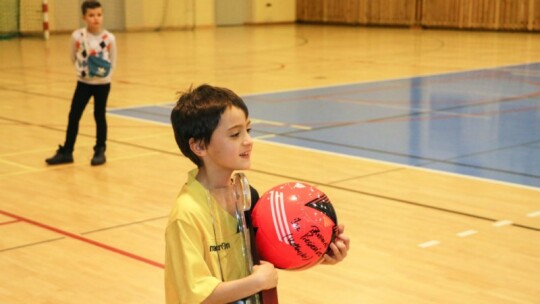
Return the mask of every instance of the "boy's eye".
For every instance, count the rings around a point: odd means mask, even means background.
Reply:
[[[230,135],[232,136],[230,137],[238,137],[240,133],[238,132]]]
[[[251,133],[252,129],[250,128],[248,128],[247,131],[247,133]]]

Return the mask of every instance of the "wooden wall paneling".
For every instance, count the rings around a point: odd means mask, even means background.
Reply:
[[[471,1],[473,4],[473,11],[471,20],[471,24],[467,27],[478,29],[498,29],[498,24],[496,16],[496,12],[498,11],[500,0],[482,0],[477,2]]]
[[[458,22],[457,17],[455,13],[452,8],[454,7],[457,0],[422,0],[422,13],[420,25],[430,27],[452,26],[450,25],[457,26]]]
[[[460,0],[459,7],[459,12],[458,14],[459,18],[459,22],[458,27],[461,28],[466,28],[470,27],[471,21],[472,23],[473,7],[473,3],[469,1],[466,1]]]
[[[325,0],[297,0],[297,21],[316,22],[325,22],[324,13],[324,4]]]
[[[416,0],[381,0],[381,7],[384,12],[384,6],[387,6],[389,14],[382,14],[382,22],[387,24],[398,25],[410,25],[414,24],[416,11]],[[389,23],[384,22],[388,20]]]
[[[358,23],[361,24],[370,24],[369,14],[371,3],[371,1],[369,0],[360,0],[359,3],[359,10]]]
[[[529,11],[530,7],[530,3],[533,3],[533,0],[501,0],[500,13],[500,18],[499,23],[501,29],[516,30],[527,30],[530,16]]]
[[[465,29],[509,30],[534,31],[540,30],[540,0],[477,0],[473,1],[467,0],[297,0],[297,21],[370,25],[388,25],[407,26],[418,25],[426,27],[437,27]]]
[[[332,23],[337,23],[356,24],[360,23],[360,0],[338,0],[330,1],[326,0],[325,3],[325,20]]]
[[[396,0],[379,0],[375,1],[364,1],[365,15],[367,23],[375,25],[411,25],[416,24],[417,4],[418,0],[408,0],[404,1]]]
[[[529,19],[527,29],[532,31],[533,30],[540,31],[540,0],[531,0],[529,4]]]

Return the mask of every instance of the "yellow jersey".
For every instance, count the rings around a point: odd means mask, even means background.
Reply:
[[[242,249],[243,245],[242,233],[238,232],[238,220],[226,210],[216,200],[214,196],[195,179],[199,169],[194,169],[188,173],[188,180],[181,190],[171,211],[165,233],[166,248],[165,265],[165,282],[166,304],[172,304],[185,303],[189,304],[200,303],[210,295],[220,282],[234,280],[247,276],[247,268]]]

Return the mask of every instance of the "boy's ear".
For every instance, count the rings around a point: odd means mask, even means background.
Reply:
[[[190,148],[195,155],[200,156],[204,156],[206,153],[206,148],[203,141],[201,140],[196,140],[192,138],[189,139],[189,144]]]

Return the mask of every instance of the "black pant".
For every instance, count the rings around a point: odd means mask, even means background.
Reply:
[[[110,91],[110,84],[89,85],[79,81],[78,80],[76,89],[73,96],[69,117],[65,143],[64,146],[66,150],[73,151],[79,128],[79,122],[82,116],[83,112],[91,97],[94,96],[94,117],[96,124],[96,143],[95,147],[105,147],[106,145],[107,133],[106,108],[107,99]]]

